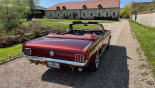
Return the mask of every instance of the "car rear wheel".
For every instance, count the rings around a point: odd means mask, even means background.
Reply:
[[[111,35],[110,37],[106,48],[109,49],[110,47],[110,43]]]
[[[96,58],[94,62],[91,66],[89,70],[92,72],[95,72],[97,69],[98,71],[100,59],[99,53],[97,53]]]

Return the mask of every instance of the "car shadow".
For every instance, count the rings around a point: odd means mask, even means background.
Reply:
[[[55,83],[71,87],[78,88],[128,88],[129,80],[129,71],[127,67],[127,59],[132,59],[128,57],[127,58],[126,48],[124,47],[111,45],[110,48],[105,51],[102,56],[101,56],[99,69],[95,72],[89,72],[85,71],[80,73],[81,72],[74,71],[70,71],[62,69],[63,70],[55,69],[50,69],[45,72],[42,76],[41,80],[43,81]]]

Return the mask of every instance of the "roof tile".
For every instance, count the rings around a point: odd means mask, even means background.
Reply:
[[[53,6],[46,9],[47,10],[56,10],[57,6],[59,6],[62,11],[62,7],[65,6],[67,10],[68,8],[69,10],[74,9],[83,9],[83,6],[86,5],[87,9],[93,9],[98,8],[99,3],[103,8],[120,8],[120,0],[98,0],[94,1],[85,1],[71,2],[67,2],[59,3]]]

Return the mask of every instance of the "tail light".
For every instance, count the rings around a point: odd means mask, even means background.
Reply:
[[[85,60],[85,59],[84,55],[80,54],[76,54],[75,57],[75,61],[82,62],[86,61]]]
[[[25,48],[24,50],[24,54],[29,55],[31,55],[31,51],[32,53],[31,48]]]

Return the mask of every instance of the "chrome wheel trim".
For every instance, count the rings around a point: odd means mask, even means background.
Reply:
[[[97,70],[99,66],[99,60],[100,62],[99,57],[99,55],[97,54],[95,62],[95,66]]]

